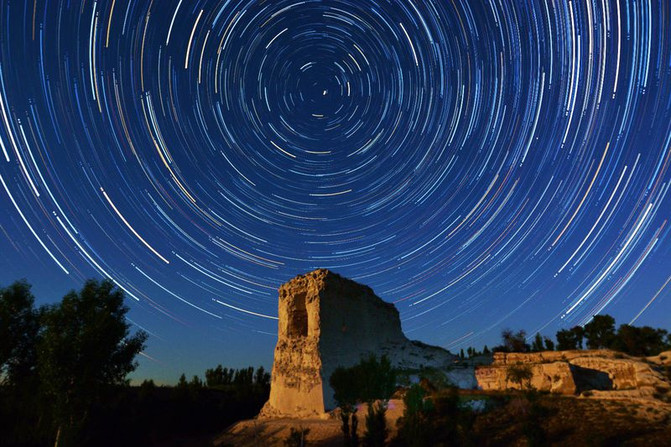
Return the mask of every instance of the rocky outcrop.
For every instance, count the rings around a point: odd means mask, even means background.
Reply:
[[[671,385],[664,378],[654,363],[607,350],[593,350],[589,351],[578,350],[574,351],[551,351],[536,353],[495,353],[492,365],[477,367],[475,373],[479,388],[486,390],[502,390],[519,388],[520,384],[508,380],[508,373],[511,367],[528,366],[532,371],[531,385],[535,390],[564,394],[576,394],[586,391],[601,391],[606,392],[627,390],[629,395],[644,397],[660,392],[666,393],[671,389]],[[598,396],[604,396],[603,392]]]
[[[577,387],[570,366],[567,362],[551,362],[553,363],[529,364],[532,375],[529,385],[535,389],[541,391],[547,391],[562,394],[572,394],[576,393]],[[508,366],[493,365],[486,367],[477,367],[475,371],[476,380],[480,388],[487,391],[513,389],[519,389],[522,385],[508,379]]]
[[[298,276],[280,287],[279,299],[278,341],[275,349],[272,373],[270,398],[261,412],[260,417],[291,416],[295,417],[319,415],[335,407],[332,390],[329,384],[330,375],[339,366],[348,367],[358,363],[367,354],[386,355],[395,367],[414,369],[425,367],[446,368],[456,358],[444,349],[408,340],[402,332],[399,315],[395,306],[382,300],[373,293],[372,289],[324,269],[320,269],[310,273]]]

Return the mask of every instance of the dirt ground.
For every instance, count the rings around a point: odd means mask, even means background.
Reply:
[[[249,447],[284,446],[284,442],[290,434],[292,428],[310,430],[306,437],[309,446],[343,446],[341,423],[337,411],[330,413],[329,418],[299,419],[284,418],[280,419],[257,419],[241,421],[233,425],[223,434],[216,438],[213,445],[220,447],[232,446]],[[389,403],[386,415],[387,425],[390,431],[390,438],[396,435],[396,420],[402,416],[404,409],[403,400],[391,399]],[[357,414],[359,422],[357,432],[362,438],[365,430],[365,416],[367,412],[367,406],[363,404],[358,407]]]
[[[547,436],[546,445],[557,446],[604,446],[619,445],[671,447],[671,404],[654,399],[606,399],[542,395],[540,401],[546,414],[541,424]],[[341,423],[336,410],[326,419],[258,419],[242,421],[235,424],[214,440],[213,445],[219,447],[232,446],[251,447],[282,446],[293,428],[310,430],[306,437],[306,444],[312,446],[343,446]],[[474,445],[495,446],[527,446],[524,430],[524,404],[520,405],[521,395],[501,393],[495,394],[475,392],[467,395],[475,398],[487,396],[499,402],[496,407],[478,415],[472,428]],[[390,432],[388,440],[396,436],[396,421],[403,414],[404,406],[401,400],[394,399],[390,401],[386,419]],[[358,433],[362,438],[365,428],[365,416],[367,408],[364,404],[357,412],[359,420]]]

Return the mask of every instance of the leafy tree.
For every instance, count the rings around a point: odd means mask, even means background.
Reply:
[[[555,345],[553,341],[553,340],[548,337],[544,337],[545,349],[547,351],[552,351],[555,349]]]
[[[435,410],[431,399],[427,398],[427,392],[419,384],[415,384],[406,391],[404,398],[405,409],[402,418],[397,422],[398,428],[398,440],[401,445],[412,447],[421,447],[430,445],[434,440],[434,429],[432,421]]]
[[[351,369],[351,373],[355,375],[357,386],[357,400],[363,402],[371,402],[378,399],[386,400],[392,395],[395,390],[396,384],[396,372],[392,367],[389,358],[383,355],[378,361],[376,355],[370,355],[368,358],[363,360]]]
[[[155,389],[156,387],[155,382],[152,380],[154,379],[146,379],[142,381],[140,385],[140,388]]]
[[[127,384],[126,376],[136,368],[135,356],[143,349],[147,334],[141,331],[132,336],[125,318],[128,308],[123,304],[124,294],[110,281],[88,280],[79,293],[73,291],[67,294],[59,305],[52,306],[45,311],[43,319],[43,336],[38,342],[38,367],[44,390],[51,405],[53,419],[57,423],[56,445],[75,443],[77,431],[86,421],[91,407],[111,385]]]
[[[486,355],[486,354],[490,354],[490,350],[486,344],[483,348],[483,349],[482,353]]]
[[[16,282],[6,288],[0,289],[0,384],[5,384],[13,386],[26,385],[35,377],[37,358],[36,343],[40,327],[39,320],[39,312],[34,309],[34,297],[30,290],[30,286],[25,280]]]
[[[216,368],[212,369],[207,369],[205,372],[205,380],[207,387],[214,387],[223,385],[223,368],[220,363]]]
[[[531,351],[534,352],[539,352],[544,351],[544,341],[540,333],[536,333],[534,340],[531,347]]]
[[[16,282],[5,288],[0,288],[0,411],[3,427],[0,431],[0,445],[32,444],[36,445],[46,442],[50,434],[49,419],[41,417],[45,403],[39,393],[39,378],[37,372],[37,350],[36,345],[40,335],[39,310],[34,309],[34,298],[26,280]]]
[[[203,387],[203,383],[201,379],[196,375],[195,374],[192,378],[192,379],[189,384],[190,387],[195,390],[200,389]]]
[[[619,328],[610,347],[615,350],[623,352],[633,356],[649,356],[658,354],[664,350],[669,349],[669,345],[665,342],[665,338],[669,335],[665,329],[656,329],[648,326],[638,327],[622,324]]]
[[[428,391],[421,385],[415,385],[406,391],[404,401],[406,405],[403,417],[397,422],[398,428],[398,435],[391,445],[397,446],[420,447],[437,445],[444,446],[465,446],[476,445],[473,436],[473,425],[475,421],[475,415],[470,409],[461,405],[459,393],[457,387],[448,387],[433,392],[427,395]]]
[[[338,367],[330,377],[330,384],[334,391],[334,397],[341,410],[342,429],[346,445],[351,446],[359,445],[356,433],[356,428],[358,421],[356,414],[356,403],[361,402],[368,402],[370,408],[376,399],[387,400],[395,390],[396,380],[396,374],[388,358],[384,355],[379,361],[373,354],[358,364],[348,368]],[[370,419],[374,424],[381,421],[378,414],[377,418]],[[383,421],[386,405],[380,408]],[[369,429],[376,429],[372,425]]]
[[[188,381],[187,383],[186,377],[184,373],[182,373],[178,380],[177,387],[177,388],[184,389],[188,388]]]
[[[256,371],[254,374],[254,384],[262,386],[269,385],[271,376],[270,373],[266,372],[262,365]]]
[[[609,315],[594,315],[591,321],[584,326],[584,332],[587,343],[587,347],[590,349],[602,349],[610,347],[615,337],[615,321],[613,317]]]
[[[364,435],[364,445],[367,447],[383,447],[388,433],[385,416],[386,412],[386,403],[383,401],[378,401],[374,404],[369,402],[365,421],[366,423],[366,431]]]
[[[341,410],[340,414],[342,426],[341,427],[343,433],[344,441],[346,447],[354,446],[358,445],[357,432],[356,428],[358,421],[356,414],[356,406],[358,390],[357,379],[351,368],[339,367],[335,369],[330,378],[330,384],[334,391],[334,398]]]
[[[584,336],[584,329],[580,326],[576,326],[570,329],[562,329],[556,333],[557,345],[557,350],[571,350],[582,349],[583,338]]]
[[[494,348],[494,351],[507,352],[529,352],[530,346],[526,342],[526,331],[520,330],[516,333],[509,329],[504,329],[501,334],[503,344]]]
[[[531,384],[531,380],[533,376],[533,373],[530,365],[518,362],[510,365],[506,369],[506,382],[511,382],[517,384],[521,390],[532,388]]]

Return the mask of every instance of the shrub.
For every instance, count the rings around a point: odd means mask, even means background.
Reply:
[[[303,447],[307,445],[306,438],[310,431],[310,429],[299,427],[300,428],[291,427],[291,431],[288,437],[285,439],[284,444],[287,447]]]
[[[386,405],[384,401],[377,401],[375,404],[369,403],[365,421],[366,423],[366,431],[364,435],[364,445],[367,447],[383,447],[388,433],[385,416],[386,414]]]
[[[506,382],[512,382],[518,385],[520,389],[532,389],[531,382],[533,375],[532,369],[530,365],[517,362],[518,363],[509,365],[506,369]]]

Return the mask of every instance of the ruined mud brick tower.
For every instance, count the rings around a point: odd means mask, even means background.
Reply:
[[[292,416],[297,417],[319,415],[335,407],[332,390],[329,384],[329,377],[338,366],[348,367],[358,363],[362,357],[372,353],[378,356],[387,355],[394,366],[417,367],[421,365],[442,366],[451,362],[454,357],[445,350],[409,341],[402,333],[399,314],[395,307],[376,296],[370,288],[324,269],[320,269],[297,277],[279,287],[278,343],[275,348],[270,397],[261,413],[262,417]]]

